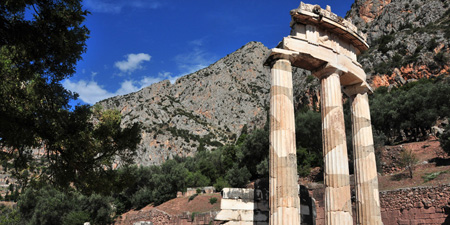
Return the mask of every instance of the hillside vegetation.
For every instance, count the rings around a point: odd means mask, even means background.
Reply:
[[[8,36],[0,38],[1,112],[0,144],[3,150],[0,155],[3,171],[11,174],[18,180],[7,188],[5,200],[18,202],[16,208],[0,207],[0,224],[79,224],[89,220],[93,224],[109,224],[119,215],[132,209],[139,209],[150,204],[156,206],[176,197],[177,191],[185,191],[188,187],[213,186],[219,191],[224,187],[244,187],[251,181],[268,177],[269,128],[267,122],[269,91],[269,69],[262,65],[269,51],[262,43],[251,42],[206,68],[178,79],[175,84],[165,81],[149,86],[137,92],[104,100],[93,107],[80,105],[71,111],[67,102],[77,97],[63,88],[58,82],[74,74],[74,65],[84,50],[88,30],[80,25],[86,15],[79,1],[62,1],[61,6],[41,5],[63,21],[70,14],[78,19],[67,24],[69,33],[52,33],[51,26],[46,30],[56,42],[47,43],[46,37],[36,41],[37,45],[25,37],[18,39]],[[435,177],[448,178],[447,167],[433,168],[421,165],[418,173],[408,184],[399,170],[399,163],[404,144],[427,139],[436,134],[443,149],[450,154],[450,125],[444,127],[450,115],[449,40],[449,0],[415,0],[375,1],[357,0],[347,15],[361,29],[369,34],[370,49],[359,58],[374,87],[378,87],[370,98],[373,129],[379,172],[393,173],[379,183],[386,188],[416,185],[416,180],[433,186]],[[306,180],[321,182],[323,162],[318,80],[304,70],[294,69],[294,99],[298,174]],[[0,3],[1,19],[10,26],[22,25],[36,31],[31,24],[23,22],[25,5],[7,5]],[[344,109],[350,164],[352,170],[352,154],[349,98],[345,99]],[[416,160],[411,153],[410,168],[424,161],[438,159],[421,157]],[[396,154],[385,155],[381,150],[385,144],[397,149]],[[67,43],[72,51],[61,52],[57,43]],[[40,46],[50,46],[55,52],[40,51]],[[70,9],[59,11],[64,3],[70,4]],[[41,154],[37,161],[33,149]],[[422,153],[429,148],[421,143]],[[22,57],[22,53],[36,58]]]

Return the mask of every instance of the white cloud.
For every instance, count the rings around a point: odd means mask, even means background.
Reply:
[[[79,94],[79,98],[86,103],[91,104],[93,104],[98,101],[102,99],[108,98],[113,96],[113,94],[109,92],[104,89],[94,81],[88,81],[81,80],[77,82],[72,82],[69,80],[64,80],[63,85],[66,89],[70,90]]]
[[[204,41],[203,39],[195,39],[197,40],[193,40],[189,42],[190,45],[197,46],[202,46]]]
[[[131,80],[125,80],[125,81],[121,83],[121,87],[113,94],[116,95],[124,95],[129,93],[138,91],[140,88],[134,85],[135,82]]]
[[[173,76],[172,77],[172,73],[168,72],[162,72],[158,73],[158,78],[161,80],[167,80],[165,79],[169,80],[173,85],[175,83],[178,78],[182,76],[183,75]]]
[[[92,12],[105,13],[120,13],[123,9],[127,7],[132,8],[151,9],[155,9],[160,7],[161,5],[160,3],[154,0],[99,0],[84,0],[83,3],[86,8],[90,11]]]
[[[150,77],[146,76],[139,80],[124,80],[121,84],[120,88],[115,91],[110,91],[106,90],[103,86],[92,80],[90,81],[81,80],[77,82],[73,82],[69,80],[64,80],[63,85],[66,89],[70,90],[79,94],[79,98],[84,102],[89,104],[93,104],[101,100],[111,97],[119,95],[124,95],[133,92],[135,92],[154,83],[167,79],[174,83],[179,76],[172,76],[172,74],[168,72],[163,72],[154,77]]]
[[[175,57],[175,60],[180,70],[182,75],[189,74],[195,72],[208,66],[212,63],[213,63],[215,58],[213,55],[198,47],[194,47],[194,49],[188,53],[180,54]]]
[[[139,53],[137,54],[130,54],[126,55],[127,59],[123,61],[116,61],[114,65],[122,72],[126,73],[126,72],[130,73],[138,69],[142,69],[142,63],[145,61],[150,61],[151,57],[150,55],[143,53]]]

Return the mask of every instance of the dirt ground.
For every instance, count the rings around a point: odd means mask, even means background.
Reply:
[[[165,212],[171,215],[178,215],[184,212],[196,212],[198,213],[212,211],[216,211],[220,210],[221,197],[220,193],[214,193],[212,194],[202,194],[197,196],[193,200],[189,201],[189,197],[182,197],[170,200],[156,207],[156,208]],[[214,197],[217,198],[217,202],[214,204],[210,204],[209,199]]]
[[[139,210],[132,210],[128,212],[123,214],[118,218],[116,220],[115,225],[125,225],[132,224],[137,221],[146,221],[150,220],[149,216],[151,210],[156,209],[160,210],[168,214],[173,216],[180,215],[187,212],[194,213],[200,213],[212,211],[219,211],[220,209],[221,197],[220,193],[214,193],[212,194],[201,194],[197,196],[191,200],[187,197],[174,198],[160,205],[155,207],[151,205],[145,207]],[[217,198],[217,202],[213,204],[210,204],[210,198]]]
[[[450,184],[450,157],[442,149],[439,144],[439,141],[435,138],[429,138],[431,139],[421,142],[407,143],[395,146],[390,146],[386,147],[386,151],[394,151],[402,148],[407,150],[411,150],[413,154],[415,154],[418,159],[418,164],[414,167],[413,178],[409,178],[409,172],[404,169],[400,169],[395,173],[379,176],[379,186],[380,190],[391,190],[399,188],[403,188],[421,186],[437,186],[443,184]],[[388,161],[390,159],[382,159]]]

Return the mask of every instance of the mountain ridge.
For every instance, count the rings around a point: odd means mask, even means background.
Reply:
[[[266,122],[267,116],[269,92],[269,68],[262,66],[270,50],[261,43],[257,42],[250,42],[207,67],[191,74],[181,77],[173,84],[166,80],[148,86],[139,91],[122,96],[117,96],[98,102],[105,109],[116,109],[120,111],[123,117],[123,125],[138,122],[143,124],[142,140],[138,148],[137,164],[144,165],[160,164],[166,160],[175,156],[193,156],[198,149],[211,149],[234,142],[240,134],[245,125],[250,130],[262,127]],[[306,80],[316,79],[308,75],[310,73],[299,69],[294,69],[295,78],[294,82],[296,86],[312,86]],[[304,94],[298,91],[303,89],[297,87],[296,96],[303,96],[296,99],[297,104],[309,104],[310,99],[306,98]]]
[[[246,126],[250,130],[261,127],[266,123],[269,100],[269,81],[270,69],[263,64],[270,50],[260,42],[250,42],[205,68],[180,78],[173,84],[165,80],[128,95],[112,97],[97,103],[108,109],[117,109],[122,112],[124,125],[136,122],[143,123],[142,141],[139,145],[136,163],[142,165],[160,164],[166,160],[175,156],[193,156],[198,149],[211,149],[234,142]],[[449,0],[437,0],[429,1],[415,0],[356,0],[346,15],[359,29],[368,34],[369,50],[359,56],[358,60],[365,70],[371,85],[375,88],[382,86],[400,86],[416,80],[449,74],[450,42],[450,26],[444,22],[450,22]],[[296,109],[306,107],[319,109],[319,82],[310,72],[293,67],[294,103]]]

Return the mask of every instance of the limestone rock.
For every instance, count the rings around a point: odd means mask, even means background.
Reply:
[[[269,49],[259,42],[251,42],[206,68],[180,78],[173,84],[166,80],[144,88],[139,91],[122,96],[113,97],[99,102],[105,109],[117,109],[122,113],[124,125],[139,121],[143,124],[142,140],[138,148],[138,155],[135,160],[138,165],[152,165],[159,164],[176,155],[181,156],[192,156],[202,144],[208,150],[235,141],[246,124],[249,130],[256,128],[261,128],[266,122],[269,104],[270,72],[269,68],[263,66],[264,61],[269,53]],[[297,107],[317,105],[318,81],[310,73],[300,69],[294,69],[294,101]]]
[[[368,34],[368,42],[371,47],[367,52],[359,57],[359,61],[371,79],[371,83],[375,88],[379,86],[388,86],[395,83],[401,85],[405,83],[393,73],[394,68],[398,68],[402,77],[407,83],[409,79],[417,79],[447,74],[450,63],[450,29],[448,25],[450,20],[450,0],[441,0],[426,1],[420,0],[356,0],[345,17],[351,18],[357,28]]]

